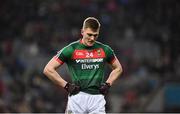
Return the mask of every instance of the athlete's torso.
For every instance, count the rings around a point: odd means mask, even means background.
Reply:
[[[67,46],[58,52],[60,53],[57,54],[58,57],[62,62],[66,62],[72,78],[72,82],[78,85],[80,85],[82,91],[93,94],[99,94],[99,88],[100,84],[104,81],[104,77],[105,63],[108,62],[110,63],[115,57],[114,53],[110,47],[99,42],[95,42],[95,43],[92,47],[88,47],[82,44],[81,41],[78,40],[78,41],[72,43]]]

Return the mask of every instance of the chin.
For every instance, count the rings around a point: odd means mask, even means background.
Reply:
[[[93,46],[94,44],[95,43],[91,44],[88,44],[88,46]]]

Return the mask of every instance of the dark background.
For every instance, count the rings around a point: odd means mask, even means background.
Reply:
[[[56,52],[69,43],[80,38],[80,30],[82,26],[83,20],[89,16],[93,16],[99,19],[102,25],[98,41],[110,45],[115,52],[123,67],[124,71],[121,77],[112,87],[107,97],[107,112],[113,113],[116,112],[180,112],[180,46],[179,48],[180,40],[180,4],[178,0],[1,0],[0,3],[0,112],[59,112],[63,113],[66,106],[67,94],[63,89],[56,86],[48,79],[42,73],[44,67],[47,63],[56,53]],[[69,74],[65,65],[58,71],[66,80],[69,80]],[[108,68],[106,75],[111,71]]]

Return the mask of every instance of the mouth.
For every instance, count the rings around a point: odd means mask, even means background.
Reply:
[[[96,41],[87,41],[90,43],[94,43]]]

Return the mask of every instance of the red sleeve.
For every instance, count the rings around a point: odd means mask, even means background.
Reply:
[[[57,54],[56,56],[53,57],[55,60],[61,64],[65,63],[64,62],[58,58]]]
[[[112,64],[115,62],[116,58],[115,56],[114,56],[109,63]]]

